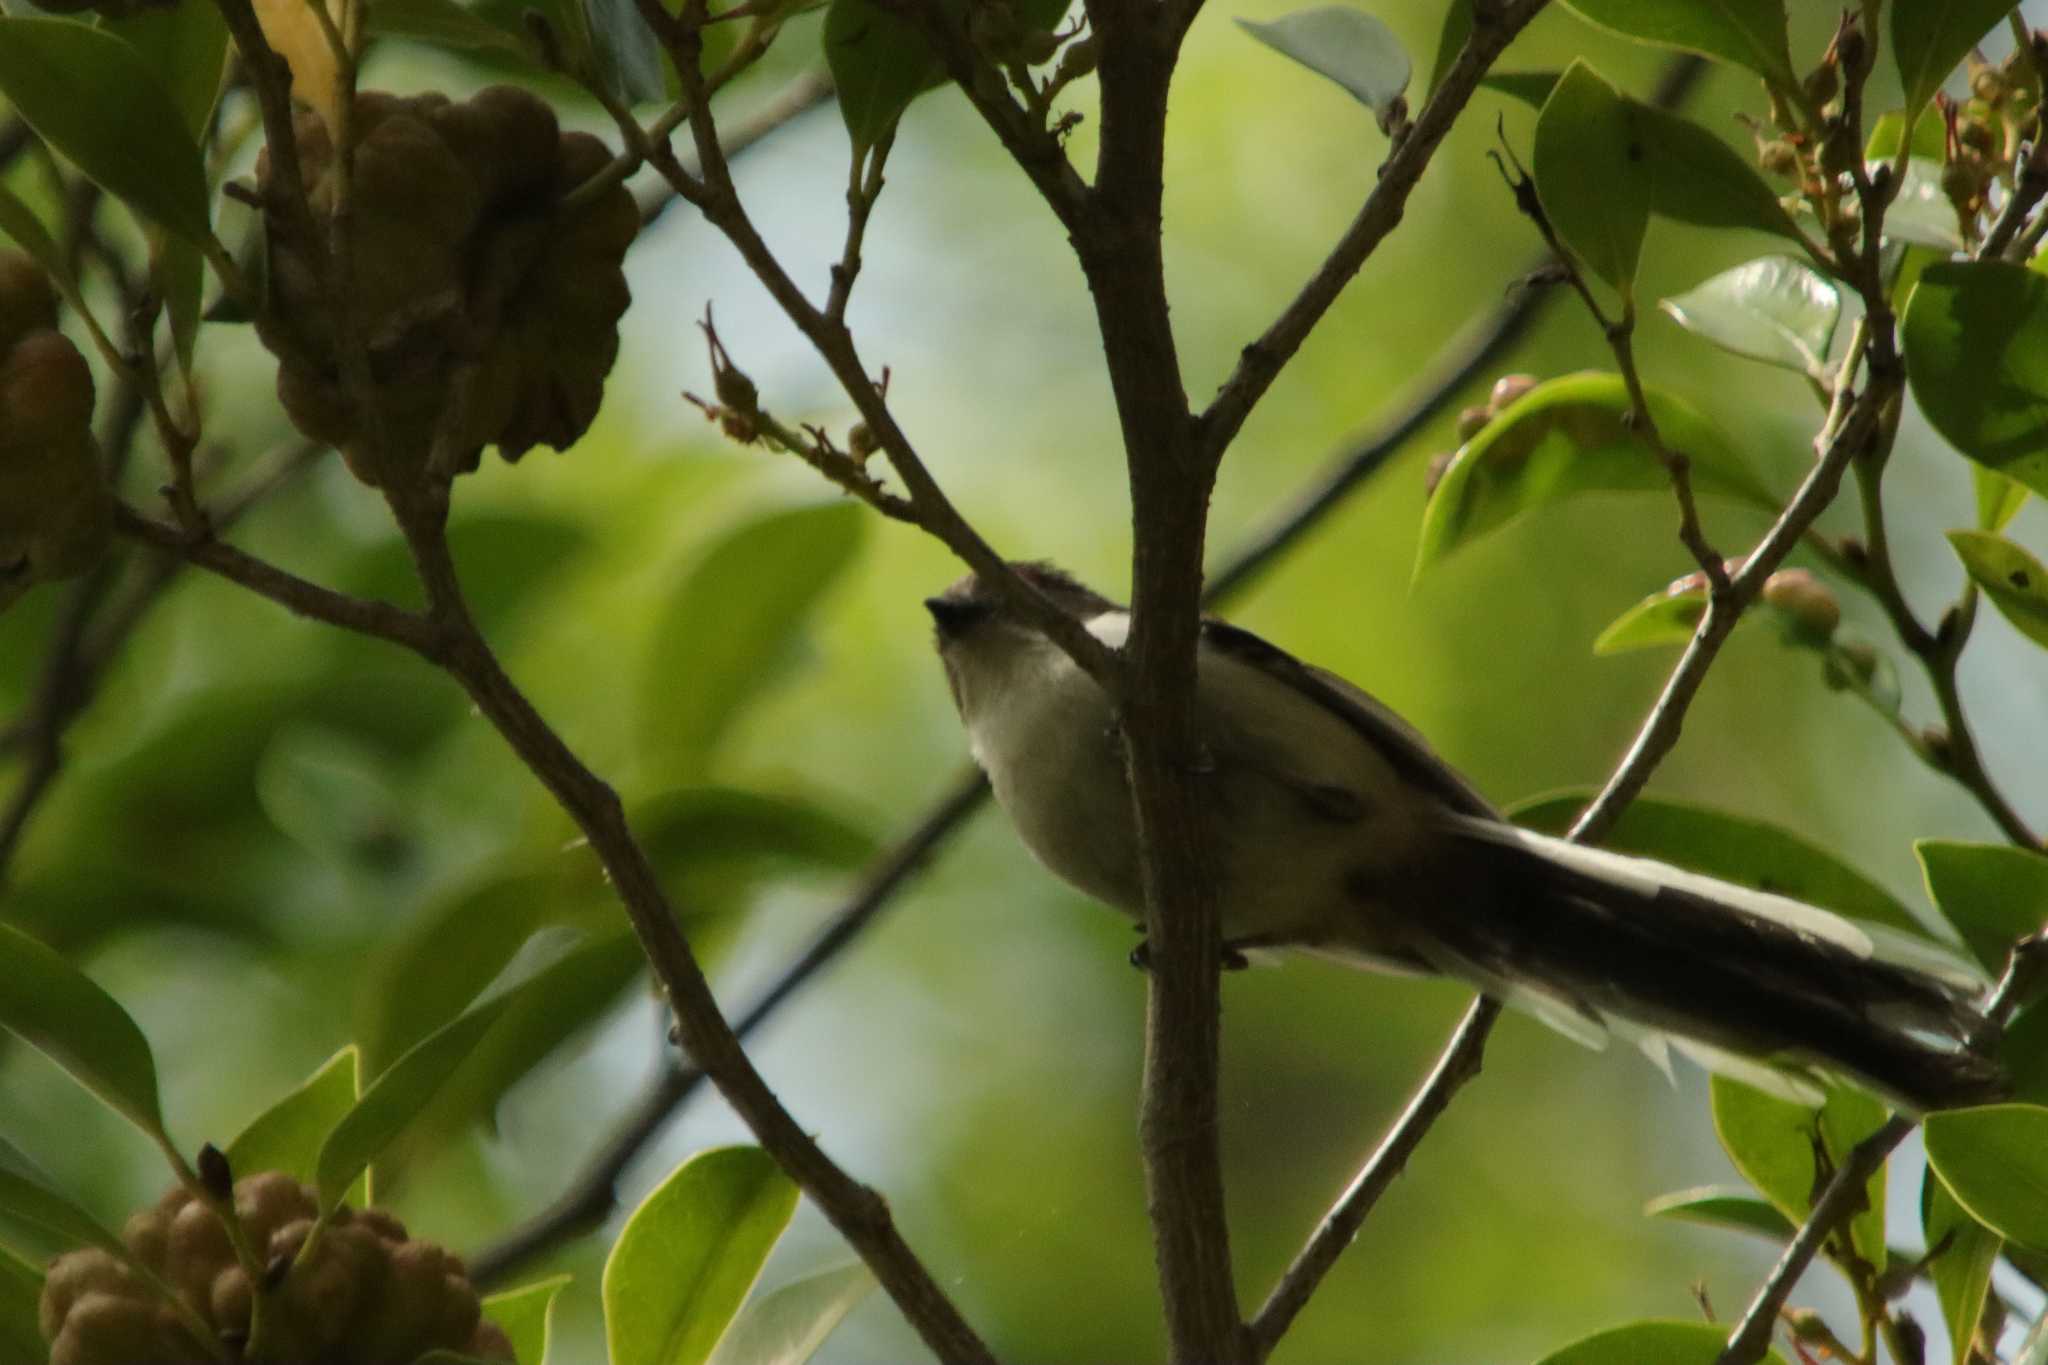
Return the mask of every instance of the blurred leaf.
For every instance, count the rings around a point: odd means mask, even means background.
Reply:
[[[1424,91],[1424,99],[1435,94],[1472,30],[1472,14],[1470,0],[1445,0],[1443,20],[1439,32],[1434,63]],[[1540,106],[1540,98],[1532,103]]]
[[[1816,1109],[1783,1100],[1717,1074],[1710,1081],[1715,1130],[1736,1169],[1793,1223],[1804,1220],[1822,1177],[1816,1162],[1816,1144],[1827,1154],[1830,1172],[1846,1160],[1853,1148],[1885,1122],[1885,1109],[1879,1102],[1852,1086],[1831,1086],[1823,1108]],[[1866,1207],[1851,1218],[1848,1228],[1857,1253],[1881,1272],[1885,1263],[1884,1221],[1885,1187],[1882,1167],[1869,1181]]]
[[[2001,531],[2024,504],[2030,491],[2023,485],[1973,461],[1970,465],[1978,515],[1978,528],[1990,532]]]
[[[1942,915],[1958,930],[1964,944],[1990,974],[2002,973],[2013,943],[2048,925],[2048,857],[2008,845],[1924,840],[1915,843],[1929,896]]]
[[[1373,112],[1384,129],[1397,102],[1401,101],[1412,75],[1412,63],[1404,46],[1384,22],[1362,10],[1342,4],[1294,11],[1267,23],[1238,17],[1236,23],[1257,40],[1344,88]]]
[[[354,0],[252,0],[252,7],[270,47],[286,60],[292,74],[292,95],[312,108],[331,130],[339,125],[340,76],[336,55],[312,7],[320,4],[343,32],[352,35],[357,26],[351,19],[350,11],[360,14],[361,5]]]
[[[1418,545],[1417,575],[1469,540],[1505,524],[1528,510],[1568,496],[1593,491],[1651,491],[1670,496],[1668,471],[1625,421],[1631,406],[1622,380],[1616,375],[1584,372],[1544,382],[1509,407],[1459,451],[1444,473],[1425,510]],[[1665,443],[1690,457],[1695,492],[1736,498],[1775,513],[1778,503],[1711,424],[1683,399],[1651,386],[1645,396]]]
[[[857,1261],[799,1278],[754,1298],[741,1311],[709,1359],[708,1365],[805,1365],[846,1315],[877,1285],[874,1275],[865,1264]]]
[[[1934,1284],[1951,1345],[1952,1365],[1969,1365],[1971,1349],[1989,1290],[1992,1266],[2001,1248],[2001,1239],[1968,1216],[1930,1167],[1922,1176],[1921,1213],[1923,1233],[1928,1249],[1942,1248],[1927,1268]]]
[[[163,8],[149,7],[118,18],[101,15],[99,25],[125,41],[154,73],[170,95],[195,143],[204,143],[225,74],[229,34],[218,6],[180,4]]]
[[[482,1298],[483,1316],[503,1331],[514,1349],[517,1365],[544,1365],[551,1336],[556,1298],[572,1277],[567,1274],[559,1274]]]
[[[0,231],[31,256],[52,278],[64,299],[75,307],[78,301],[77,287],[63,252],[59,249],[40,219],[29,206],[4,186],[0,184]]]
[[[1849,691],[1887,719],[1897,720],[1901,715],[1902,693],[1896,666],[1889,655],[1881,652],[1858,632],[1843,626],[1828,642],[1823,652],[1823,681],[1830,688]]]
[[[473,9],[454,0],[374,0],[368,11],[368,30],[371,34],[403,38],[456,51],[493,53],[539,69],[538,60],[520,35],[489,21]]]
[[[1744,67],[1782,86],[1796,82],[1787,45],[1785,7],[1781,0],[1566,0],[1567,7],[1592,23],[1643,42],[1686,50]]]
[[[1916,4],[1902,1],[1891,6],[1888,45],[1897,64],[1907,111],[1916,111],[1930,99],[1974,45],[2013,8],[2012,0],[1923,0]]]
[[[830,0],[823,31],[824,50],[842,113],[856,156],[864,153],[892,130],[911,102],[920,94],[947,83],[946,72],[915,23],[869,0]],[[1068,0],[1022,0],[1014,7],[1018,18],[1026,27],[1046,32],[1056,25],[1066,12]],[[964,22],[967,10],[964,0],[941,0],[953,20]]]
[[[873,836],[822,806],[797,799],[722,787],[696,787],[663,794],[635,807],[631,822],[643,847],[664,878],[680,884],[682,900],[694,911],[722,912],[734,908],[740,895],[765,878],[794,870],[839,871],[860,868],[877,849]]]
[[[818,600],[850,563],[866,530],[867,511],[850,500],[777,510],[741,524],[716,541],[687,571],[661,616],[655,632],[656,646],[643,692],[642,745],[660,773],[686,777],[700,774],[730,722],[786,668],[794,645]]]
[[[661,101],[667,92],[657,41],[633,0],[582,0],[596,53],[598,78],[613,95],[628,104]]]
[[[1924,939],[1932,935],[1894,896],[1825,849],[1775,825],[1741,815],[1684,802],[1644,796],[1631,803],[1601,845],[1613,851],[1655,858],[1758,890],[1783,895],[1853,918],[1908,932]],[[1520,825],[1543,832],[1561,834],[1595,794],[1593,788],[1578,788],[1541,796],[1511,807],[1511,818]]]
[[[2048,1108],[2021,1104],[2002,1104],[1929,1114],[1923,1132],[1929,1163],[1949,1191],[1974,1219],[2007,1239],[2037,1251],[2048,1250]]]
[[[106,1250],[125,1262],[131,1256],[121,1239],[52,1186],[49,1181],[24,1154],[0,1136],[0,1222],[32,1229],[51,1237],[65,1247],[92,1246]]]
[[[461,567],[473,614],[487,637],[505,632],[534,597],[559,584],[569,574],[576,559],[592,544],[592,534],[583,524],[562,517],[515,511],[461,516],[449,526],[451,551]],[[419,599],[418,580],[402,540],[394,534],[356,557],[336,574],[336,586],[355,594],[411,604]]]
[[[201,155],[178,106],[157,75],[132,47],[112,34],[65,19],[0,17],[0,91],[35,132],[87,176],[147,219],[200,242],[210,235],[208,194]]]
[[[302,1084],[252,1120],[223,1152],[237,1178],[260,1171],[282,1171],[303,1182],[311,1182],[317,1174],[318,1159],[326,1138],[355,1105],[361,1093],[361,1054],[355,1043],[340,1049]],[[360,1204],[368,1202],[359,1191],[351,1193]]]
[[[1897,155],[1905,126],[1904,111],[1893,110],[1880,115],[1871,126],[1866,143],[1865,160],[1872,163],[1887,162]],[[1923,112],[1913,125],[1911,156],[1940,162],[1946,159],[1946,132],[1943,119],[1937,111]]]
[[[1553,70],[1522,72],[1491,72],[1479,82],[1481,87],[1492,89],[1526,104],[1533,109],[1540,110],[1562,77],[1563,72]]]
[[[1945,254],[1962,251],[1963,243],[1954,206],[1941,185],[1941,164],[1916,156],[1910,158],[1884,219],[1884,237],[1887,243],[1905,243],[1933,248]]]
[[[1969,575],[2016,629],[2036,643],[2048,648],[2048,567],[2021,546],[1989,531],[1951,530],[1947,537]]]
[[[702,1365],[725,1332],[795,1210],[799,1190],[759,1147],[737,1146],[702,1151],[679,1166],[631,1214],[609,1254],[603,1276],[605,1322],[611,1365]]]
[[[124,1009],[84,973],[42,943],[9,925],[0,923],[0,1028],[13,1033],[51,1058],[80,1083],[152,1137],[167,1143],[162,1122],[155,1065],[148,1041]]]
[[[1661,301],[1661,307],[1680,325],[1722,349],[1824,381],[1828,352],[1842,308],[1836,287],[1805,263],[1786,256],[1767,256],[1724,271],[1686,293]]]
[[[1650,211],[1668,219],[1708,228],[1747,228],[1797,240],[1797,231],[1778,197],[1751,162],[1715,134],[1684,116],[1624,97],[1624,113],[1643,152],[1639,163],[1632,161],[1631,172],[1651,178]]]
[[[2007,1097],[2017,1102],[2048,1105],[2048,1002],[2037,1002],[2021,1010],[2005,1029],[2000,1041],[1998,1056],[2012,1082],[2012,1093]]]
[[[1663,591],[1649,595],[1632,606],[1605,628],[1592,644],[1592,652],[1597,656],[1606,656],[1635,650],[1685,644],[1690,641],[1707,608],[1706,588],[1680,580]]]
[[[1542,205],[1557,235],[1591,272],[1625,295],[1631,292],[1650,207],[1649,178],[1640,167],[1646,152],[1633,127],[1623,97],[1580,59],[1571,65],[1543,105],[1535,129],[1532,153],[1533,172]]]
[[[190,373],[197,328],[200,322],[204,284],[204,257],[199,248],[189,240],[172,234],[158,232],[151,255],[153,284],[162,298],[178,364],[183,372]]]
[[[411,1365],[502,1365],[502,1362],[489,1360],[446,1349],[434,1349],[415,1358]]]
[[[1714,1365],[1727,1343],[1730,1330],[1726,1325],[1694,1321],[1659,1321],[1651,1320],[1604,1330],[1542,1358],[1536,1365]],[[1782,1357],[1774,1350],[1766,1350],[1759,1365],[1785,1365]]]
[[[1798,1230],[1777,1208],[1739,1188],[1704,1187],[1670,1193],[1652,1200],[1645,1206],[1645,1215],[1747,1232],[1781,1242],[1790,1240]]]
[[[49,1350],[41,1335],[39,1324],[39,1306],[44,1276],[39,1269],[4,1246],[0,1246],[0,1365],[47,1365]]]
[[[411,849],[405,832],[413,826],[407,807],[384,770],[380,754],[356,737],[303,724],[281,729],[262,756],[254,776],[257,798],[274,825],[310,852],[345,870],[388,875],[402,867]]]

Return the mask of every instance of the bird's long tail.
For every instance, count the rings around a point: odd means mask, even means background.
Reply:
[[[1952,959],[1898,935],[1879,944],[1863,927],[1816,908],[1652,862],[1588,848],[1492,821],[1456,817],[1446,856],[1454,858],[1464,903],[1438,909],[1422,952],[1435,966],[1528,1002],[1563,1027],[1600,1032],[1630,1023],[1657,1031],[1718,1069],[1782,1079],[1797,1092],[1812,1093],[1815,1074],[1846,1073],[1915,1111],[1986,1102],[2006,1084],[1997,1063],[1964,1045],[1981,1021],[1982,984]]]

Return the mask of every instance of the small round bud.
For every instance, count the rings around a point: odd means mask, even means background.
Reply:
[[[1493,413],[1491,407],[1480,405],[1466,406],[1458,413],[1455,426],[1456,434],[1460,443],[1468,442],[1487,426],[1492,419]]]
[[[1534,389],[1539,382],[1535,376],[1524,373],[1515,373],[1503,376],[1496,381],[1489,394],[1489,406],[1496,415]]]
[[[1790,143],[1781,139],[1775,139],[1762,143],[1758,150],[1758,162],[1766,172],[1788,179],[1797,179],[1803,170],[1798,154]]]
[[[231,1199],[234,1193],[232,1172],[227,1157],[209,1141],[202,1145],[197,1157],[196,1170],[201,1182],[216,1199],[226,1200]]]
[[[872,456],[880,446],[866,422],[857,422],[847,432],[847,446],[849,455],[856,461],[864,462]]]
[[[1814,1310],[1806,1308],[1788,1310],[1784,1316],[1794,1339],[1809,1342],[1823,1342],[1832,1341],[1833,1335],[1820,1314]]]
[[[750,417],[759,412],[759,397],[757,387],[748,375],[728,365],[716,367],[714,375],[714,389],[721,405]]]
[[[1762,588],[1762,599],[1769,605],[1783,612],[1800,634],[1814,641],[1827,641],[1840,624],[1841,614],[1839,603],[1831,590],[1807,570],[1788,569],[1772,574]]]
[[[29,450],[45,448],[89,427],[94,403],[94,384],[90,367],[71,340],[58,331],[42,329],[22,337],[0,360],[0,446]]]

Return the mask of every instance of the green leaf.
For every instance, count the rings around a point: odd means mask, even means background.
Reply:
[[[146,218],[202,243],[210,234],[208,196],[202,158],[177,102],[148,64],[127,43],[109,33],[64,19],[0,17],[0,91],[41,138],[73,162],[79,170]]]
[[[31,256],[53,278],[65,300],[76,306],[78,299],[77,287],[65,256],[33,210],[24,201],[0,184],[0,231]]]
[[[41,1335],[39,1324],[39,1307],[44,1275],[39,1269],[4,1246],[0,1246],[0,1365],[47,1365],[49,1350]]]
[[[1962,250],[1963,242],[1954,204],[1942,188],[1940,163],[1917,156],[1910,158],[1884,218],[1884,238],[1887,245],[1902,243],[1930,247],[1946,255]]]
[[[759,1147],[737,1146],[704,1151],[684,1162],[632,1212],[609,1254],[602,1279],[605,1322],[611,1365],[702,1365],[728,1327],[794,1212],[798,1189]]]
[[[1823,681],[1833,690],[1847,690],[1889,720],[1896,720],[1901,716],[1902,692],[1896,665],[1888,654],[1883,653],[1851,627],[1844,626],[1836,631],[1823,650]]]
[[[1928,938],[1928,930],[1888,892],[1825,849],[1775,825],[1730,812],[1646,795],[1631,803],[1601,845],[1614,851],[1655,858],[1758,890],[1783,895],[1857,919]],[[1543,832],[1561,834],[1596,793],[1589,787],[1543,795],[1510,808],[1515,823]]]
[[[1401,101],[1413,73],[1409,53],[1385,23],[1362,10],[1341,4],[1296,11],[1268,23],[1239,17],[1236,22],[1255,39],[1344,88],[1374,113],[1383,128],[1387,126],[1397,103]]]
[[[1798,1230],[1777,1208],[1739,1188],[1703,1187],[1666,1194],[1650,1201],[1644,1208],[1645,1215],[1747,1232],[1781,1242],[1790,1240]]]
[[[1610,623],[1593,642],[1592,652],[1599,657],[1637,650],[1689,643],[1708,606],[1706,587],[1680,579],[1665,590],[1643,598]]]
[[[65,1247],[92,1246],[105,1250],[125,1261],[131,1257],[121,1239],[56,1189],[28,1158],[4,1138],[0,1136],[0,1223],[32,1230],[52,1238]]]
[[[633,0],[579,0],[591,35],[598,77],[609,92],[629,105],[662,100],[666,94],[666,84],[658,42]]]
[[[1747,1085],[1716,1074],[1710,1082],[1715,1129],[1723,1147],[1738,1171],[1792,1222],[1802,1222],[1824,1177],[1816,1161],[1816,1146],[1826,1153],[1830,1170],[1844,1162],[1856,1145],[1885,1122],[1885,1106],[1851,1086],[1830,1086],[1824,1105],[1819,1110],[1770,1096]],[[1882,1168],[1868,1181],[1867,1206],[1850,1220],[1850,1236],[1858,1255],[1881,1271],[1886,1261],[1883,1214],[1885,1201],[1884,1172]]]
[[[1891,6],[1888,46],[1897,65],[1908,112],[1917,111],[1929,100],[1977,42],[2013,8],[2012,0],[1901,0]]]
[[[2048,856],[2007,845],[1924,840],[1914,844],[1931,900],[1958,932],[1969,951],[1992,975],[2002,972],[2013,944],[2048,924]]]
[[[1435,59],[1424,93],[1425,100],[1436,92],[1472,31],[1473,24],[1470,0],[1445,0],[1443,21],[1439,33]],[[1540,106],[1540,96],[1533,104]]]
[[[1897,155],[1905,127],[1904,112],[1895,110],[1882,114],[1871,126],[1865,149],[1865,161],[1872,163],[1889,162]],[[1944,121],[1938,111],[1924,111],[1914,124],[1910,153],[1913,157],[1929,159],[1937,163],[1944,161],[1946,156],[1946,134]]]
[[[310,724],[284,727],[266,747],[254,774],[254,791],[264,812],[275,826],[310,852],[344,871],[389,874],[401,870],[411,848],[401,833],[414,823],[387,770],[388,764],[379,749],[358,736]]]
[[[2036,1251],[2048,1250],[2048,1108],[2021,1104],[2002,1104],[1929,1114],[1923,1132],[1930,1165],[1959,1204],[1978,1222],[2009,1240]]]
[[[567,1274],[559,1274],[482,1298],[483,1316],[503,1331],[514,1349],[517,1365],[544,1365],[552,1332],[555,1302],[559,1293],[573,1278]]]
[[[1553,71],[1492,72],[1480,80],[1481,87],[1494,90],[1528,105],[1531,109],[1540,110],[1562,78],[1563,72]]]
[[[225,73],[229,34],[218,6],[179,5],[163,8],[145,8],[120,18],[100,17],[99,25],[122,39],[144,60],[171,96],[195,142],[204,142]]]
[[[1923,1177],[1921,1204],[1922,1229],[1928,1249],[1942,1248],[1928,1266],[1951,1342],[1952,1365],[1969,1365],[1971,1350],[1990,1286],[1991,1270],[2001,1248],[2001,1239],[1968,1216],[1930,1167]]]
[[[786,668],[812,608],[853,559],[868,522],[865,510],[851,500],[778,510],[739,525],[719,539],[684,575],[656,628],[657,645],[643,695],[642,746],[662,775],[691,778],[702,773],[716,744],[736,716]]]
[[[1951,530],[1947,538],[1972,579],[2015,627],[2037,644],[2048,647],[2048,567],[2021,546],[1989,531]]]
[[[361,1092],[361,1056],[357,1045],[346,1045],[299,1086],[252,1120],[224,1150],[231,1169],[238,1176],[263,1171],[282,1171],[305,1183],[314,1179],[321,1150],[328,1135],[356,1104]]]
[[[797,1279],[755,1298],[744,1307],[710,1358],[709,1365],[805,1365],[848,1312],[877,1285],[874,1276],[865,1264],[857,1261]]]
[[[1542,205],[1556,233],[1589,270],[1626,296],[1631,291],[1649,215],[1649,179],[1642,166],[1647,153],[1622,96],[1580,59],[1572,64],[1545,102],[1536,125],[1532,153],[1533,172]]]
[[[1786,256],[1767,256],[1722,272],[1686,293],[1661,301],[1661,306],[1678,324],[1722,349],[1824,381],[1827,357],[1841,310],[1840,296],[1833,284],[1803,262]]]
[[[1648,491],[1670,496],[1668,471],[1625,421],[1631,406],[1622,380],[1614,375],[1586,372],[1544,382],[1506,409],[1460,450],[1444,474],[1425,509],[1418,546],[1417,575],[1458,547],[1532,509],[1564,497],[1594,491]],[[1690,457],[1695,492],[1733,497],[1774,513],[1778,502],[1702,414],[1680,398],[1651,386],[1645,396],[1665,443]]]
[[[944,83],[944,69],[916,25],[868,0],[831,0],[823,31],[824,48],[843,118],[857,156],[887,137],[915,96]]]
[[[2005,262],[1946,262],[1927,266],[1907,305],[1901,329],[1911,391],[1930,424],[1961,453],[2039,492],[2048,492],[2048,276]]]
[[[1709,130],[1678,114],[1626,98],[1623,111],[1645,155],[1632,169],[1639,175],[1646,169],[1651,181],[1650,211],[1665,218],[1709,228],[1748,228],[1797,240],[1798,232],[1775,192],[1750,161]]]
[[[476,11],[453,0],[375,0],[368,8],[368,30],[374,34],[403,38],[456,51],[493,53],[536,69],[540,67],[527,43],[517,34],[489,21]]]
[[[2030,491],[2025,486],[1972,461],[1970,467],[1980,530],[1995,532],[2002,530],[2025,503]]]
[[[849,871],[862,867],[877,849],[873,835],[820,805],[799,799],[707,785],[670,792],[635,806],[631,823],[649,857],[665,878],[681,887],[685,903],[719,913],[736,908],[742,897],[765,880],[792,872]]]
[[[1784,87],[1796,83],[1787,42],[1785,8],[1781,0],[1566,0],[1567,7],[1594,24],[1643,42],[1695,52],[1742,66]]]
[[[2017,1102],[2048,1105],[2048,1002],[2037,1002],[2020,1011],[2004,1030],[1998,1049],[1998,1057],[2012,1083],[2011,1094],[2005,1097]]]
[[[15,1034],[53,1059],[84,1086],[159,1142],[166,1144],[153,1057],[147,1040],[125,1010],[90,978],[41,942],[8,925],[0,924],[0,1028]]]
[[[189,375],[198,325],[201,320],[205,275],[203,254],[196,244],[185,238],[170,233],[156,232],[151,263],[153,282],[164,303],[177,360],[181,369]]]
[[[1731,1329],[1725,1325],[1695,1321],[1670,1321],[1648,1320],[1604,1330],[1543,1357],[1536,1365],[1714,1365],[1726,1345]],[[1783,1357],[1774,1350],[1766,1350],[1759,1365],[1784,1365]]]

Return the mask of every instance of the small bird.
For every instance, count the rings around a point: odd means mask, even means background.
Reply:
[[[1816,1103],[1827,1080],[1846,1076],[1917,1112],[1986,1101],[2005,1086],[1998,1064],[1965,1045],[1982,1021],[1982,981],[1938,950],[1798,902],[1659,863],[1590,848],[1513,826],[1393,712],[1338,676],[1306,664],[1250,632],[1210,618],[1201,628],[1196,705],[1228,964],[1257,949],[1298,949],[1379,970],[1457,976],[1593,1047],[1623,1036],[1668,1070],[1670,1049],[1784,1097]],[[1027,848],[1059,878],[1135,918],[1144,914],[1134,821],[1114,706],[1099,685],[990,586],[970,575],[927,602],[951,690],[975,757]],[[1014,570],[1111,648],[1124,644],[1128,611],[1047,564],[1017,564]]]

